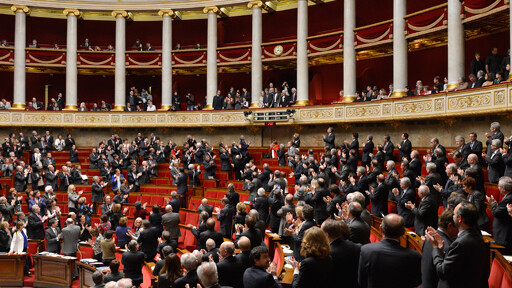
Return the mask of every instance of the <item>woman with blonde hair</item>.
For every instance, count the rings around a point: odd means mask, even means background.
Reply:
[[[239,202],[236,206],[237,215],[235,216],[234,221],[234,225],[238,224],[245,225],[245,217],[247,214],[246,206],[243,202]]]
[[[78,201],[83,192],[83,191],[76,192],[76,186],[72,184],[68,186],[68,204],[69,212],[73,212],[76,214],[78,214]]]
[[[293,259],[292,261],[292,265],[294,269],[294,275],[292,285],[293,288],[311,287],[322,288],[328,288],[332,287],[331,281],[332,277],[332,259],[329,254],[330,252],[330,245],[326,235],[320,228],[315,226],[306,230],[302,243],[300,253],[304,258],[300,263]]]

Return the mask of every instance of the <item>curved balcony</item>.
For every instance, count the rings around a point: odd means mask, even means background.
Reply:
[[[447,93],[383,100],[379,101],[307,107],[294,107],[295,113],[288,121],[272,123],[276,125],[299,125],[336,124],[340,125],[367,122],[392,122],[409,120],[428,119],[438,120],[446,118],[448,123],[455,117],[469,117],[479,115],[505,115],[512,111],[512,82],[479,88]],[[7,127],[59,127],[88,128],[92,126],[100,128],[160,127],[165,128],[192,127],[222,127],[263,126],[267,123],[253,122],[252,117],[245,114],[246,110],[207,111],[187,112],[67,112],[29,111],[3,110],[0,114],[0,127]],[[248,109],[253,112],[285,112],[286,108],[276,109]]]

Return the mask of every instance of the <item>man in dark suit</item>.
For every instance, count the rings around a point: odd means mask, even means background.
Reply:
[[[474,154],[478,156],[478,163],[483,163],[482,154],[483,149],[483,145],[481,141],[477,140],[477,133],[475,132],[471,132],[469,135],[470,142],[468,144],[471,150],[471,153],[469,154]]]
[[[241,236],[237,243],[240,250],[240,253],[235,256],[239,261],[242,267],[243,273],[248,268],[249,268],[253,265],[252,261],[250,257],[251,249],[251,244],[249,238],[243,236]]]
[[[456,174],[458,173],[456,164],[452,163],[450,163],[450,164],[446,166],[446,172],[448,179],[445,185],[441,186],[440,184],[434,185],[434,188],[440,193],[442,198],[443,198],[444,207],[446,208],[448,203],[448,199],[451,194],[452,193],[459,190],[460,189],[459,185],[455,183],[453,178],[455,177],[460,180],[460,175]]]
[[[491,204],[491,210],[494,217],[493,226],[493,237],[497,244],[502,245],[506,247],[505,254],[512,254],[512,217],[509,216],[507,212],[507,205],[512,203],[512,179],[509,177],[502,177],[498,184],[499,191],[504,196],[498,205],[496,198],[495,200],[493,196],[487,197],[487,201]]]
[[[217,264],[217,268],[219,284],[223,286],[227,286],[235,288],[241,288],[243,285],[243,268],[240,261],[234,256],[235,248],[234,244],[231,242],[224,242],[220,247],[219,251],[221,260]]]
[[[389,199],[393,199],[394,197],[392,193],[392,189],[400,187],[399,186],[399,175],[396,169],[395,170],[396,165],[394,161],[390,160],[389,159],[386,163],[386,167],[387,173],[384,183],[386,186],[388,190],[388,197]]]
[[[254,265],[246,270],[245,271],[243,277],[243,284],[244,288],[280,288],[282,287],[276,275],[276,264],[274,263],[270,264],[270,260],[268,248],[265,246],[256,246],[251,252],[251,257]],[[266,271],[270,266],[270,274]]]
[[[390,137],[389,135],[385,135],[384,138],[384,143],[382,147],[383,147],[384,159],[385,162],[389,160],[394,160],[393,154],[394,148],[394,144],[390,141]]]
[[[370,166],[371,158],[368,154],[373,153],[374,147],[373,137],[372,135],[368,135],[367,137],[367,141],[364,145],[363,148],[362,161],[363,167],[368,167]]]
[[[175,179],[175,185],[177,186],[177,190],[176,190],[179,195],[184,196],[188,192],[187,175],[188,174],[184,173],[184,168],[182,167],[178,168],[179,172],[176,178]]]
[[[345,143],[347,148],[349,151],[353,149],[355,151],[355,155],[357,159],[359,156],[359,140],[358,142],[359,134],[356,132],[352,134],[352,141],[350,142],[346,140],[343,142]]]
[[[219,257],[220,251],[219,253],[219,248],[216,247],[216,244],[214,240],[210,238],[206,242],[206,248],[202,250],[200,250],[201,252],[202,253],[206,251],[207,252],[202,255],[202,262],[209,261],[211,257],[212,259],[215,263],[217,263],[219,262]]]
[[[133,286],[138,287],[143,281],[143,277],[142,270],[144,263],[144,252],[138,251],[138,246],[137,241],[133,240],[127,244],[128,252],[123,253],[121,262],[124,267],[125,278],[131,279]]]
[[[343,231],[349,230],[349,227],[343,222],[330,219],[323,222],[321,228],[328,238],[330,245],[330,255],[333,261],[333,266],[332,276],[336,275],[336,279],[343,279],[343,287],[352,288],[359,288],[357,281],[359,258],[361,248],[361,244],[356,244],[346,239],[342,239]]]
[[[486,153],[489,157],[490,151],[489,147],[490,149],[492,142],[492,140],[497,139],[501,141],[500,144],[499,148],[503,147],[501,146],[504,142],[504,135],[501,131],[500,129],[501,129],[499,122],[492,122],[490,126],[490,130],[493,134],[487,133],[485,133],[486,139],[487,137],[486,144]]]
[[[424,179],[422,176],[418,176],[416,180],[420,182],[421,185],[425,185],[430,189],[430,193],[432,197],[435,201],[437,203],[441,203],[442,199],[440,193],[433,187],[437,184],[441,184],[441,179],[440,174],[436,172],[437,170],[436,164],[435,164],[431,162],[426,164],[426,170],[428,174]]]
[[[156,262],[153,270],[153,274],[154,276],[158,276],[165,263],[165,258],[172,253],[173,253],[173,248],[170,246],[166,246],[162,248],[161,253],[161,259]]]
[[[369,190],[365,191],[371,200],[371,214],[372,214],[378,217],[382,217],[388,213],[388,208],[387,203],[389,191],[384,183],[385,179],[384,175],[380,174],[377,178],[377,188],[370,186],[371,193]]]
[[[160,235],[159,231],[157,227],[152,227],[149,220],[143,220],[142,224],[144,229],[140,234],[137,240],[141,247],[141,250],[144,254],[146,262],[154,262],[154,259],[157,253],[158,239]]]
[[[365,245],[361,249],[359,264],[358,282],[361,288],[374,287],[417,287],[421,282],[421,256],[419,252],[406,248],[400,246],[400,238],[405,232],[403,218],[396,214],[389,214],[384,217],[381,226],[383,237],[381,241]],[[390,275],[400,275],[393,277]]]
[[[411,210],[415,217],[414,220],[414,225],[416,233],[421,236],[425,235],[425,231],[427,227],[432,227],[436,228],[438,220],[438,207],[437,203],[430,194],[430,189],[425,185],[421,185],[418,189],[418,195],[421,199],[418,208],[412,201],[406,203],[405,206],[407,209]]]
[[[466,166],[467,164],[467,158],[472,152],[470,145],[471,144],[466,144],[465,141],[464,137],[460,136],[456,136],[455,139],[455,141],[457,148],[454,152],[459,152],[460,153],[462,157],[462,161],[460,164],[460,166]],[[452,156],[453,156],[454,153],[449,154]]]
[[[499,139],[493,139],[491,142],[491,148],[488,154],[483,153],[482,156],[488,164],[488,169],[487,167],[488,175],[488,179],[490,183],[497,184],[500,178],[500,177],[504,175],[505,168],[505,164],[503,160],[502,155],[499,148],[502,144]]]
[[[414,227],[414,219],[415,217],[411,210],[406,208],[405,205],[410,202],[413,203],[416,201],[416,196],[415,189],[411,185],[411,180],[407,177],[403,177],[400,181],[400,188],[394,188],[392,191],[393,195],[394,195],[397,207],[397,214],[404,218],[405,227]]]
[[[40,207],[37,205],[33,205],[32,208],[32,212],[28,217],[28,225],[26,226],[27,234],[28,239],[31,239],[44,240],[45,235],[44,226],[44,222],[47,220],[48,216],[45,216],[41,217],[40,214]]]
[[[401,143],[397,145],[397,147],[400,152],[400,160],[401,162],[404,158],[410,161],[411,160],[410,155],[412,151],[412,145],[409,139],[407,138],[409,137],[408,133],[403,133],[401,137],[402,137],[402,139]]]
[[[215,231],[215,223],[216,223],[214,218],[209,218],[206,222],[206,226],[207,230],[200,233],[198,242],[197,246],[197,250],[206,249],[206,243],[208,239],[210,239],[214,240],[215,244],[216,247],[219,248],[223,241],[223,237],[221,233],[217,231]]]
[[[305,231],[314,226],[316,226],[316,223],[314,219],[315,215],[314,208],[310,205],[303,205],[303,213],[304,221],[302,224],[301,228],[298,233],[294,230],[293,226],[285,228],[285,234],[292,237],[291,247],[294,252],[294,258],[298,261],[302,260],[302,256],[300,254],[302,240],[304,236]]]
[[[370,227],[365,221],[361,219],[362,208],[359,202],[353,202],[348,205],[348,214],[345,220],[348,225],[350,229],[350,235],[349,240],[354,243],[358,243],[363,245],[370,243]]]
[[[177,279],[174,283],[173,288],[185,288],[187,283],[190,287],[197,287],[197,284],[199,284],[199,281],[196,268],[198,263],[197,262],[197,258],[191,253],[187,253],[182,255],[180,260],[183,268],[186,272],[186,275],[182,277]]]
[[[203,200],[202,198],[201,205],[197,208],[197,212],[201,213],[202,211],[206,211],[209,215],[211,218],[213,215],[213,207],[212,205],[208,205],[208,201],[205,197]]]
[[[219,222],[220,220],[220,229],[223,237],[230,239],[232,236],[232,225],[233,217],[235,216],[236,212],[235,208],[230,204],[229,200],[225,197],[221,199],[221,201],[224,206],[225,207],[221,209],[218,207],[215,208],[216,213],[218,213],[217,218]]]
[[[409,162],[409,166],[411,170],[415,173],[416,177],[421,176],[422,164],[420,158],[419,152],[417,150],[413,150],[411,153],[411,161]]]
[[[434,288],[438,287],[439,278],[437,275],[436,267],[433,264],[432,250],[432,246],[428,241],[424,241],[422,249],[422,281],[421,288]],[[452,242],[457,236],[458,230],[454,223],[453,216],[453,209],[449,209],[444,211],[440,216],[438,225],[437,234],[439,234],[444,242],[444,253],[446,253],[449,247]]]
[[[59,254],[61,249],[60,250],[61,247],[60,242],[61,232],[58,226],[58,222],[56,219],[53,219],[49,220],[49,222],[50,227],[46,230],[45,234],[47,242],[47,251],[53,253]]]
[[[261,238],[262,232],[263,231],[261,231],[255,227],[256,223],[256,218],[252,215],[248,214],[245,218],[245,228],[247,228],[247,230],[243,232],[244,228],[241,224],[237,224],[236,223],[237,227],[235,227],[237,233],[236,234],[236,239],[237,245],[239,239],[244,236],[248,238],[250,238],[249,239],[251,243],[251,249],[252,249],[257,246],[261,243],[263,239]]]
[[[432,157],[432,161],[435,161],[436,157],[436,154],[435,156],[434,152],[436,149],[441,149],[443,151],[443,155],[446,155],[446,150],[444,146],[440,144],[438,138],[434,138],[436,137],[432,138],[430,142],[432,146],[432,151],[431,149]]]
[[[17,191],[21,192],[26,190],[27,185],[28,173],[29,173],[28,170],[24,171],[22,166],[17,166],[15,176],[14,175],[15,181],[14,186],[16,190]]]
[[[259,214],[261,220],[267,223],[269,215],[269,208],[270,210],[269,200],[265,193],[265,189],[263,188],[259,188],[257,194],[258,195],[255,199],[253,203],[253,208],[257,210]]]
[[[270,175],[274,173],[273,172],[269,167],[268,163],[264,163],[263,166],[263,172],[262,170],[260,174],[259,172],[258,178],[261,182],[262,183],[262,187],[268,192],[273,188],[269,186],[268,183],[270,179]]]
[[[173,213],[172,206],[170,205],[165,206],[166,214],[162,215],[162,224],[164,227],[166,231],[170,232],[170,239],[172,240],[176,240],[176,242],[181,235],[181,232],[179,228],[180,220],[179,214],[174,212]]]
[[[444,244],[441,237],[433,228],[429,227],[426,234],[427,239],[433,248],[433,262],[439,278],[439,282],[438,287],[488,287],[489,268],[489,252],[488,247],[484,242],[481,234],[477,226],[479,214],[477,208],[471,203],[464,201],[456,206],[454,212],[454,222],[458,229],[458,235],[456,240],[452,242],[445,254],[444,251]]]
[[[329,150],[335,148],[335,140],[334,129],[333,127],[329,127],[327,130],[327,135],[323,135],[323,140],[325,144],[325,146],[329,148]]]
[[[62,170],[58,175],[58,176],[60,183],[59,190],[65,192],[67,192],[68,186],[71,184],[73,184],[71,175],[68,167],[63,165]]]
[[[214,160],[216,156],[210,157],[210,155],[205,155],[204,158],[203,166],[204,168],[204,178],[207,179],[215,179],[215,172],[216,164]]]

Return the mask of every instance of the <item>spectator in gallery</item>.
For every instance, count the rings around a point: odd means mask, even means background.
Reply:
[[[170,111],[180,111],[181,109],[181,97],[179,96],[177,91],[176,90],[173,94],[172,99],[172,105],[170,109]]]
[[[131,105],[130,102],[127,102],[125,107],[124,110],[125,111],[136,111],[136,108]]]
[[[39,44],[38,46],[38,41],[35,39],[33,39],[32,42],[32,44],[29,44],[29,48],[40,48]]]
[[[101,47],[99,46],[95,46],[94,49],[94,51],[102,51]]]
[[[57,45],[59,44],[54,44],[53,49],[57,50],[61,48]]]
[[[483,70],[484,70],[485,67],[481,60],[480,61],[481,56],[479,52],[477,52],[474,54],[474,58],[471,62],[471,74],[476,75],[477,75],[478,71]]]
[[[138,51],[144,51],[144,47],[142,43],[139,43],[139,44],[136,49]]]
[[[444,80],[443,89],[442,91],[446,91],[447,90],[448,80],[447,76],[445,76],[443,82]]]
[[[90,43],[88,38],[85,38],[84,43],[82,45],[83,50],[86,50],[93,51],[92,44]]]
[[[187,93],[186,98],[187,107],[187,111],[191,111],[194,110],[194,101],[195,103],[194,95],[190,94],[192,93]],[[176,94],[177,96],[177,92],[175,92]]]
[[[455,87],[455,91],[467,89],[469,84],[468,83],[467,81],[466,83],[466,78],[463,76],[458,78],[458,84],[456,88]]]
[[[181,45],[180,43],[177,43],[174,49],[175,50],[183,50],[184,49]]]
[[[98,103],[94,103],[92,109],[91,107],[90,111],[100,111],[100,109],[97,104]]]
[[[500,72],[500,68],[501,60],[499,55],[498,54],[498,48],[494,47],[492,50],[491,54],[486,58],[485,63],[485,72],[487,73],[491,73],[496,74],[494,73]]]
[[[196,42],[195,47],[195,49],[203,49],[202,45],[198,42]]]
[[[11,103],[7,101],[6,100],[5,98],[1,100],[0,103],[0,110],[6,109],[10,109],[11,107]]]
[[[107,46],[107,50],[105,51],[115,51],[114,47],[112,47],[114,46],[110,44]]]
[[[32,107],[36,110],[42,110],[43,108],[43,104],[41,102],[37,101],[37,100],[34,96],[32,99]]]
[[[149,43],[146,43],[146,49],[144,50],[149,51],[153,51],[155,50],[153,46],[152,47],[151,43],[147,42]]]
[[[0,47],[9,47],[11,46],[7,44],[7,40],[3,39],[5,40],[1,40],[0,45]]]
[[[501,70],[503,73],[502,75],[504,79],[508,79],[508,76],[510,72],[510,49],[508,49],[507,54],[502,60],[501,65]]]
[[[83,111],[81,112],[85,111],[88,111],[87,106],[86,108],[85,102],[81,102],[79,107],[78,110],[79,111]]]
[[[482,85],[482,87],[489,86],[489,85],[493,85],[494,83],[494,73],[486,73],[485,76],[485,81]]]
[[[156,107],[152,102],[151,100],[148,100],[147,108],[146,111],[156,111]]]
[[[495,74],[495,78],[493,84],[498,84],[504,81],[503,77],[502,72],[498,72]]]
[[[140,47],[141,42],[140,39],[136,39],[136,40],[133,46],[132,47],[132,48],[136,48]]]

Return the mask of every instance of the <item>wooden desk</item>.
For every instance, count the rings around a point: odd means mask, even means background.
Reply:
[[[34,282],[34,287],[61,288],[68,288],[72,286],[72,276],[75,265],[76,259],[67,259],[59,257],[51,257],[43,255],[32,255],[34,262],[35,277]]]
[[[23,287],[24,281],[24,268],[26,260],[26,254],[16,254],[12,255],[2,254],[0,257],[0,282],[3,287],[7,286],[12,287]]]
[[[86,288],[91,287],[95,285],[92,279],[92,275],[96,270],[96,268],[89,265],[81,262],[77,262],[78,269],[79,273],[79,287],[82,288]]]

